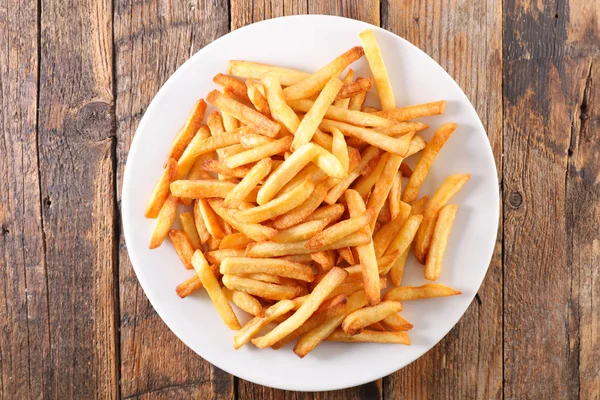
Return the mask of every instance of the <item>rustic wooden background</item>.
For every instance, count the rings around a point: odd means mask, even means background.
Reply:
[[[213,0],[6,0],[0,3],[0,244],[2,289],[0,293],[0,397],[7,399],[37,398],[164,399],[170,398],[265,399],[567,398],[598,399],[600,395],[600,7],[598,0],[551,1],[485,0]],[[188,349],[168,330],[146,299],[131,268],[121,230],[119,210],[122,176],[130,143],[143,112],[164,81],[197,50],[231,30],[266,18],[305,13],[333,14],[367,21],[401,35],[428,53],[455,78],[475,106],[487,130],[500,177],[503,207],[495,255],[481,290],[459,324],[435,348],[413,364],[382,380],[344,391],[308,394],[272,390],[243,381],[215,368]]]

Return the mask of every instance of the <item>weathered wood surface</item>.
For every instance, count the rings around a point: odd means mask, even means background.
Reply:
[[[0,398],[259,398],[263,399],[500,398],[600,398],[600,104],[600,8],[593,1],[573,0],[547,4],[515,1],[419,0],[408,1],[192,0],[188,1],[72,0],[25,2],[11,0],[0,4],[0,239],[2,290],[0,294]],[[131,268],[120,226],[119,210],[122,176],[131,139],[147,105],[170,74],[197,50],[229,31],[266,18],[307,13],[333,14],[363,20],[403,36],[429,54],[455,78],[475,106],[487,130],[495,156],[500,180],[503,207],[496,253],[479,294],[459,324],[437,346],[410,366],[380,381],[342,391],[312,394],[272,390],[235,378],[215,368],[185,347],[168,329],[150,306]]]

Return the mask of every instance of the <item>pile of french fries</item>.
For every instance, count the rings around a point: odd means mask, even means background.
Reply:
[[[450,175],[431,197],[419,197],[420,188],[439,151],[456,129],[456,123],[443,124],[428,143],[418,134],[429,127],[413,119],[444,113],[445,101],[398,108],[377,41],[369,29],[360,34],[362,47],[353,47],[314,73],[245,61],[229,61],[228,75],[219,74],[212,80],[223,89],[210,91],[205,101],[218,108],[204,119],[208,103],[199,99],[171,145],[163,173],[152,193],[144,215],[158,220],[149,246],[156,249],[168,236],[185,267],[196,273],[175,289],[182,299],[204,287],[226,325],[236,332],[233,339],[236,350],[250,342],[260,348],[271,347],[277,349],[296,339],[294,352],[302,358],[324,341],[396,343],[410,345],[407,333],[413,326],[399,315],[403,301],[461,294],[460,291],[432,282],[417,287],[401,285],[405,263],[411,247],[417,260],[424,265],[424,278],[435,282],[440,276],[444,254],[458,206],[447,203],[469,179],[469,174]],[[348,66],[365,55],[374,77],[356,77]],[[374,81],[382,110],[364,106],[365,98]],[[242,327],[230,303],[254,317]],[[180,229],[172,229],[179,205],[189,207],[179,214]],[[415,154],[419,158],[413,171],[403,160]],[[394,288],[381,295],[389,277]],[[403,192],[403,178],[409,178]]]

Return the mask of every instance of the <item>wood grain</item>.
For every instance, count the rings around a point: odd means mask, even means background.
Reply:
[[[228,31],[228,16],[227,1],[193,1],[189,2],[169,1],[138,1],[120,0],[115,3],[115,35],[117,146],[117,195],[120,203],[123,173],[130,144],[142,115],[160,87],[179,66],[197,51]],[[205,398],[228,399],[233,398],[233,377],[210,365],[186,346],[170,331],[151,306],[139,284],[130,263],[122,234],[119,240],[119,264],[121,331],[121,394],[123,398],[155,399],[164,398]]]
[[[19,6],[20,0],[0,3],[0,61],[0,213],[0,278],[2,282],[0,293],[0,376],[0,398],[41,398],[46,390],[45,382],[51,379],[47,293],[43,235],[41,217],[38,167],[36,122],[38,67],[38,12],[36,2],[31,2]]]
[[[559,2],[555,5],[509,1],[505,3],[504,34],[504,91],[505,111],[504,130],[505,146],[504,181],[505,205],[504,303],[505,323],[504,348],[504,393],[507,398],[537,397],[542,398],[597,398],[599,391],[597,354],[598,348],[598,180],[598,132],[589,129],[597,125],[598,112],[597,97],[594,93],[593,78],[597,71],[592,65],[598,61],[598,10],[581,2]],[[589,359],[589,354],[596,354],[596,364]]]

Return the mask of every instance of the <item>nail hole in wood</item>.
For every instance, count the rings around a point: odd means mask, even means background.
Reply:
[[[50,207],[52,203],[49,197],[45,197],[43,202],[46,207]]]
[[[559,17],[559,15],[557,14],[555,14],[555,18],[558,19]]]
[[[509,202],[512,207],[517,208],[521,206],[522,204],[522,198],[521,194],[517,192],[513,192],[510,196],[509,198]]]
[[[2,234],[3,236],[7,236],[10,232],[10,230],[9,230],[7,225],[2,225]]]

